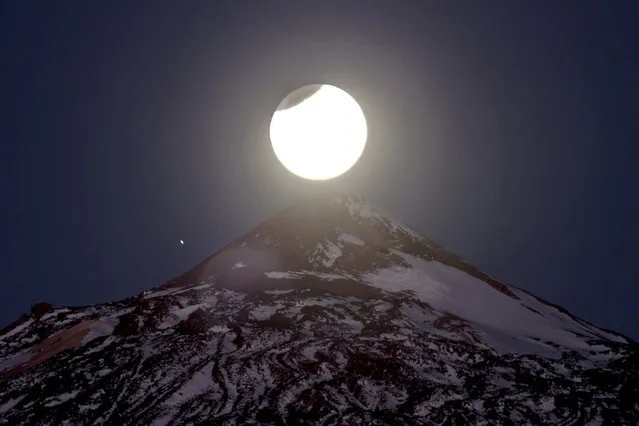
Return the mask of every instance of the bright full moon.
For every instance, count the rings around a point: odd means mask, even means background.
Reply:
[[[273,115],[270,125],[270,138],[276,156],[289,171],[303,178],[314,180],[327,180],[343,174],[355,164],[363,152],[367,137],[367,126],[363,112],[355,100],[343,90],[331,85],[309,85],[298,89],[289,94],[280,104]]]

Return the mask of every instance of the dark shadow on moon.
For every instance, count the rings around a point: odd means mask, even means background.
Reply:
[[[288,95],[278,106],[276,111],[280,111],[284,110],[289,109],[299,104],[305,100],[309,98],[320,90],[323,85],[321,84],[314,84],[312,85],[307,85],[295,90]]]

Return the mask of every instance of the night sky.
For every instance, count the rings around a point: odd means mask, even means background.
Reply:
[[[639,260],[639,166],[639,35],[637,1],[594,2],[438,1],[285,2],[271,1],[6,1],[0,3],[0,204],[0,328],[41,300],[60,305],[85,305],[120,299],[168,281],[303,195],[352,189],[490,274],[547,299],[596,324],[639,338]],[[364,109],[369,125],[368,145],[358,164],[346,174],[330,182],[307,182],[285,171],[273,154],[268,137],[268,122],[275,107],[288,92],[302,85],[320,82],[337,85],[352,94]]]

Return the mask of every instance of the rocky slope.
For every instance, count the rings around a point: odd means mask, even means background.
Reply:
[[[281,212],[178,278],[154,289],[118,302],[79,308],[56,308],[41,304],[0,333],[0,425],[62,424],[166,425],[186,424],[639,424],[639,351],[635,343],[621,335],[598,328],[539,298],[496,280],[351,195],[312,200]]]

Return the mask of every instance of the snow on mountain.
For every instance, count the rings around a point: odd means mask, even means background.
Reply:
[[[56,308],[44,304],[0,332],[0,424],[327,424],[639,424],[639,351],[636,343],[616,333],[599,328],[550,303],[493,278],[355,196],[341,195],[310,200],[281,212],[174,280],[126,300],[82,308]]]

